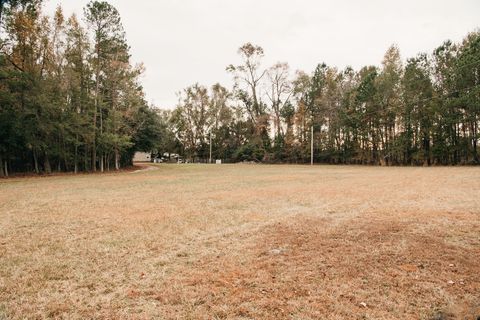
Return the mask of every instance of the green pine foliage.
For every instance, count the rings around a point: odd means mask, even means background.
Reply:
[[[43,14],[41,0],[8,0],[0,2],[0,175],[5,176],[12,172],[99,171],[118,169],[131,163],[135,150],[161,155],[166,152],[179,154],[189,161],[206,162],[210,157],[228,162],[247,161],[282,163],[309,163],[312,143],[315,163],[390,165],[451,165],[480,164],[478,149],[480,114],[480,32],[471,32],[460,44],[446,41],[433,51],[402,60],[397,46],[388,47],[380,66],[366,66],[356,71],[350,67],[340,70],[320,62],[311,74],[301,71],[292,73],[287,63],[277,63],[269,68],[263,68],[264,49],[248,42],[239,48],[240,65],[229,65],[227,69],[235,83],[231,90],[217,83],[210,88],[196,83],[179,93],[179,103],[174,110],[158,110],[147,106],[139,79],[143,69],[131,65],[128,45],[119,12],[106,1],[92,1],[85,7],[84,16],[65,18],[60,7],[51,18]]]
[[[76,16],[65,19],[60,6],[52,17],[43,15],[41,1],[2,1],[0,71],[0,175],[4,176],[14,172],[49,173],[53,171],[70,171],[74,172],[118,169],[131,163],[135,150],[152,151],[161,140],[161,124],[158,114],[147,105],[138,78],[143,70],[130,64],[129,49],[118,11],[105,1],[91,1],[85,8],[84,17],[88,29],[84,28]]]
[[[474,31],[458,44],[447,41],[429,54],[422,53],[403,62],[398,48],[394,45],[388,49],[380,66],[366,66],[357,71],[349,67],[344,70],[339,70],[324,63],[319,64],[311,74],[299,71],[292,77],[286,63],[278,63],[268,69],[262,69],[261,62],[264,52],[261,47],[247,43],[238,50],[245,65],[227,67],[227,71],[234,74],[235,86],[222,102],[230,118],[219,132],[211,128],[210,109],[214,105],[210,102],[211,96],[206,89],[195,101],[204,101],[205,118],[189,119],[183,111],[191,107],[185,99],[181,100],[170,119],[176,137],[186,157],[196,161],[204,161],[207,157],[202,141],[207,141],[207,136],[211,131],[214,137],[212,144],[213,156],[224,161],[253,161],[295,163],[306,163],[310,161],[311,131],[313,126],[314,161],[318,163],[387,165],[438,165],[479,164],[478,146],[480,115],[480,33]],[[193,129],[204,134],[192,139],[185,139],[185,133]],[[190,87],[185,92],[192,92]]]

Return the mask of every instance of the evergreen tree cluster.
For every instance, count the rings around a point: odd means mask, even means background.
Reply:
[[[160,155],[166,152],[178,153],[193,162],[206,162],[210,157],[228,162],[255,161],[278,163],[305,163],[310,161],[312,143],[314,162],[321,163],[390,165],[438,165],[479,164],[478,145],[480,116],[480,32],[471,32],[459,43],[445,42],[430,53],[422,53],[405,61],[401,59],[399,49],[394,45],[388,49],[380,66],[366,66],[357,71],[349,67],[342,70],[321,63],[310,73],[299,71],[293,73],[287,63],[277,63],[267,69],[262,66],[264,49],[248,42],[239,48],[240,64],[227,66],[226,70],[234,78],[234,87],[229,89],[219,84],[209,87],[195,84],[179,92],[179,104],[172,110],[159,110],[148,107],[139,79],[144,67],[132,65],[126,37],[118,11],[109,2],[93,0],[85,7],[82,20],[74,15],[65,19],[60,6],[52,17],[42,14],[42,0],[1,0],[0,5],[0,177],[13,172],[94,171],[116,170],[131,163],[136,150]]]
[[[260,65],[264,54],[262,47],[247,43],[238,50],[243,64],[236,66],[231,65],[226,68],[234,76],[235,84],[231,91],[217,84],[210,90],[198,83],[181,92],[178,106],[167,118],[180,152],[193,160],[208,159],[209,135],[212,135],[213,158],[229,161],[254,161],[296,163],[309,163],[313,129],[314,161],[321,163],[391,165],[450,165],[479,163],[478,148],[480,113],[480,33],[472,32],[460,43],[445,42],[429,54],[422,53],[403,62],[398,47],[392,46],[388,49],[380,66],[366,66],[357,71],[349,67],[341,70],[322,63],[310,74],[300,71],[292,75],[287,63],[278,63],[266,70]]]
[[[15,172],[49,173],[53,171],[102,171],[116,169],[131,163],[135,150],[150,151],[160,138],[159,118],[156,112],[147,105],[138,79],[143,66],[133,66],[130,61],[129,49],[118,11],[106,1],[91,1],[84,10],[84,24],[74,15],[66,19],[59,6],[52,18],[43,14],[41,0],[2,0],[0,5],[0,177]]]

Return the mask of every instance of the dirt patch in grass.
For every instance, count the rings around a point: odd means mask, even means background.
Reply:
[[[281,222],[263,229],[259,235],[250,235],[248,240],[227,249],[234,252],[221,254],[197,261],[181,272],[181,276],[165,285],[178,290],[159,292],[155,298],[167,305],[180,301],[191,301],[195,306],[190,314],[182,311],[173,315],[181,317],[206,318],[212,315],[222,318],[230,318],[275,319],[282,318],[305,319],[432,319],[439,316],[468,319],[480,314],[480,268],[478,264],[480,227],[478,223],[470,224],[472,216],[455,217],[457,223],[468,222],[469,228],[462,230],[468,235],[462,243],[451,244],[444,240],[444,234],[438,231],[426,233],[416,227],[416,223],[427,224],[435,230],[438,219],[442,220],[441,214],[432,213],[413,223],[406,218],[417,215],[406,214],[384,220],[369,215],[332,225],[331,219],[301,218],[294,222]]]

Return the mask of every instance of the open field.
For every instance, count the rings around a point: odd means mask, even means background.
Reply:
[[[475,319],[480,315],[480,168],[393,168],[342,166],[192,165],[159,165],[158,169],[132,173],[48,177],[0,180],[0,319],[46,318],[147,319],[398,319]]]

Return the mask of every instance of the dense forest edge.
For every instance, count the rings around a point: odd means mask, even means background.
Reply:
[[[479,165],[478,151],[480,96],[480,34],[477,30],[469,34],[459,43],[446,41],[430,53],[421,53],[403,62],[398,46],[392,45],[386,52],[380,66],[366,66],[357,71],[349,67],[341,70],[320,62],[313,72],[291,71],[288,63],[280,62],[268,68],[262,66],[263,48],[248,42],[238,49],[240,64],[226,66],[235,83],[230,90],[218,83],[208,87],[197,83],[179,92],[177,106],[171,110],[157,108],[148,104],[139,78],[144,70],[142,65],[133,65],[119,12],[106,1],[92,1],[84,8],[83,17],[65,17],[60,6],[51,17],[42,13],[42,0],[0,0],[0,177],[14,173],[89,172],[117,170],[131,164],[135,151],[151,152],[154,157],[169,153],[176,153],[193,162],[207,162],[210,157],[228,162],[257,161],[272,163],[310,163],[312,143],[314,163],[392,165]]]

